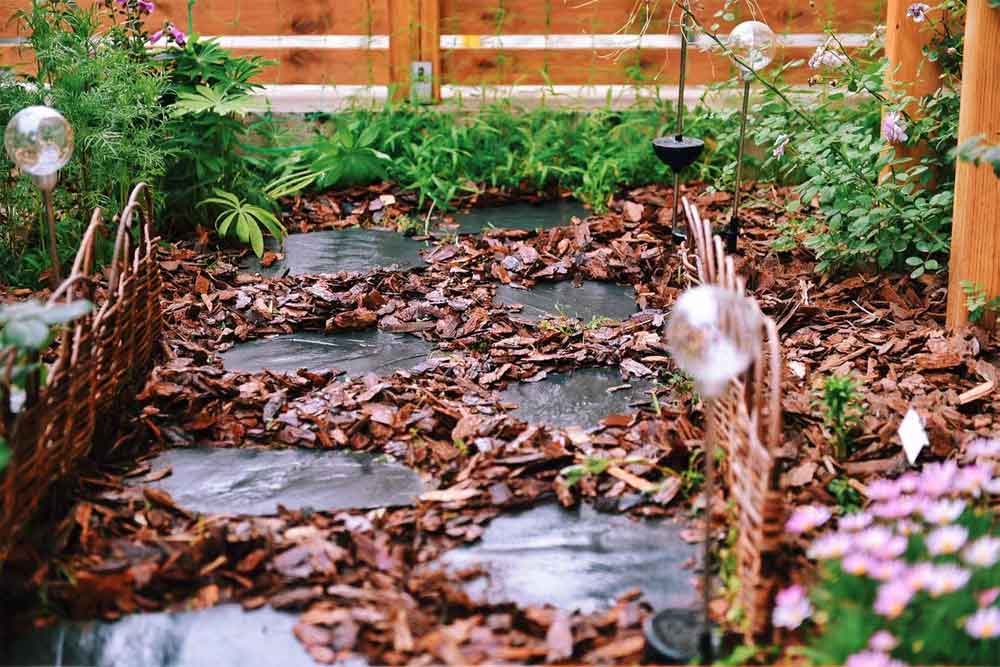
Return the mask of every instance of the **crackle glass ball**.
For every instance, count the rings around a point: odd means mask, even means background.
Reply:
[[[691,376],[698,391],[707,398],[717,398],[722,394],[729,382],[748,369],[759,354],[761,343],[762,316],[755,300],[734,291],[715,286],[701,286],[685,291],[676,301],[666,327],[666,343],[677,366]]]
[[[746,74],[746,67],[756,72],[762,70],[772,62],[775,56],[777,44],[777,37],[768,25],[759,21],[746,21],[734,27],[727,41],[727,46],[734,56],[742,63],[740,66]]]
[[[67,164],[73,152],[73,129],[62,115],[54,109],[44,106],[32,106],[21,110],[10,120],[5,131],[4,141],[7,154],[20,170],[32,176],[49,176],[56,173]]]

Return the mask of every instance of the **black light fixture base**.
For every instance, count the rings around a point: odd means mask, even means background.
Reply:
[[[737,252],[738,248],[738,241],[740,226],[740,222],[738,217],[732,217],[725,230],[724,235],[726,242],[727,253],[733,254]]]
[[[667,608],[648,618],[644,624],[643,630],[646,641],[645,656],[646,660],[657,664],[689,664],[698,659],[704,664],[710,664],[720,652],[721,644],[721,635],[716,627],[705,633],[703,612],[699,609],[681,608]]]
[[[652,142],[655,154],[661,161],[669,166],[676,173],[693,164],[704,150],[704,142],[696,138],[679,135],[669,135],[671,136],[657,138]]]

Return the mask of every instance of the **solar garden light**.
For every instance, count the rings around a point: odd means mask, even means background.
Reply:
[[[735,26],[727,39],[727,48],[739,67],[744,84],[741,119],[741,125],[735,181],[734,206],[726,234],[728,252],[736,252],[740,224],[738,215],[741,197],[742,171],[751,82],[755,73],[764,69],[772,62],[776,51],[776,36],[768,25],[759,21],[746,21]]]
[[[676,301],[666,328],[666,343],[677,366],[693,378],[695,387],[705,401],[706,429],[703,449],[705,482],[704,489],[705,503],[702,592],[703,615],[699,646],[703,664],[712,662],[713,653],[709,606],[711,598],[711,531],[712,501],[715,490],[716,401],[724,394],[730,382],[748,369],[760,352],[762,317],[755,300],[735,291],[717,286],[700,286],[684,292]]]
[[[59,170],[67,164],[73,152],[73,129],[61,113],[47,106],[31,106],[21,110],[11,119],[5,130],[4,141],[7,154],[21,172],[28,173],[42,193],[47,215],[49,252],[52,265],[51,284],[54,290],[61,280],[52,196],[57,183]]]
[[[684,136],[684,100],[687,64],[689,15],[690,11],[686,0],[681,8],[682,14],[680,29],[681,45],[676,124],[676,133],[670,136],[658,138],[653,141],[653,148],[658,158],[670,167],[674,174],[673,197],[673,211],[671,229],[671,236],[676,244],[686,239],[685,227],[679,223],[680,195],[679,197],[680,171],[689,166],[699,157],[704,148],[704,142],[699,139]]]

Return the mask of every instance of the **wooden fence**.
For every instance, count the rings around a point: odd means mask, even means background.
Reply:
[[[676,85],[676,64],[679,41],[676,29],[666,31],[673,4],[668,0],[199,0],[194,9],[194,26],[199,34],[222,37],[223,44],[239,54],[258,54],[278,62],[262,76],[261,83],[367,87],[396,85],[405,95],[412,61],[433,62],[435,93],[444,88],[503,85],[597,86],[618,85]],[[744,0],[733,6],[731,19],[763,18],[784,38],[780,60],[806,59],[826,39],[823,30],[830,25],[844,36],[847,46],[857,46],[885,18],[883,0],[763,0],[755,17]],[[697,85],[729,77],[730,65],[723,57],[693,50],[690,63],[690,83]],[[159,0],[149,23],[151,30],[168,18],[183,28],[187,25],[187,0]],[[5,44],[0,52],[0,64],[12,65],[30,61],[30,54],[16,47],[17,26],[10,22],[0,34]],[[725,0],[692,0],[696,12],[708,26],[719,20],[712,17],[724,8]],[[5,16],[30,5],[29,0],[0,0],[0,14]],[[804,81],[810,70],[801,67],[792,77]],[[635,38],[648,21],[649,30],[641,42]],[[721,30],[729,30],[734,21],[723,21]]]

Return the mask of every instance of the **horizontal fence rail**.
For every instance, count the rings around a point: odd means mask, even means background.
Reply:
[[[676,30],[666,30],[671,17],[676,23],[680,12],[665,0],[199,0],[194,9],[194,26],[197,33],[215,37],[238,55],[258,55],[276,62],[262,73],[259,83],[275,86],[322,86],[337,91],[377,91],[383,96],[390,85],[401,95],[408,95],[412,61],[431,62],[434,97],[455,95],[455,89],[497,86],[676,86],[680,41]],[[831,0],[809,3],[798,0],[758,2],[759,15],[744,7],[735,9],[736,19],[758,18],[767,21],[782,39],[775,65],[806,59],[827,39],[826,28],[833,28],[846,48],[863,46],[875,25],[884,21],[884,0]],[[688,83],[697,86],[728,79],[734,70],[726,58],[697,48],[691,52]],[[31,69],[32,54],[21,45],[15,20],[0,29],[0,64],[22,70]],[[187,0],[160,0],[149,22],[151,32],[168,20],[187,28]],[[694,12],[709,26],[723,7],[723,0],[693,1]],[[0,15],[8,17],[31,6],[29,0],[0,0]],[[789,82],[806,82],[812,71],[802,65],[787,73]]]

